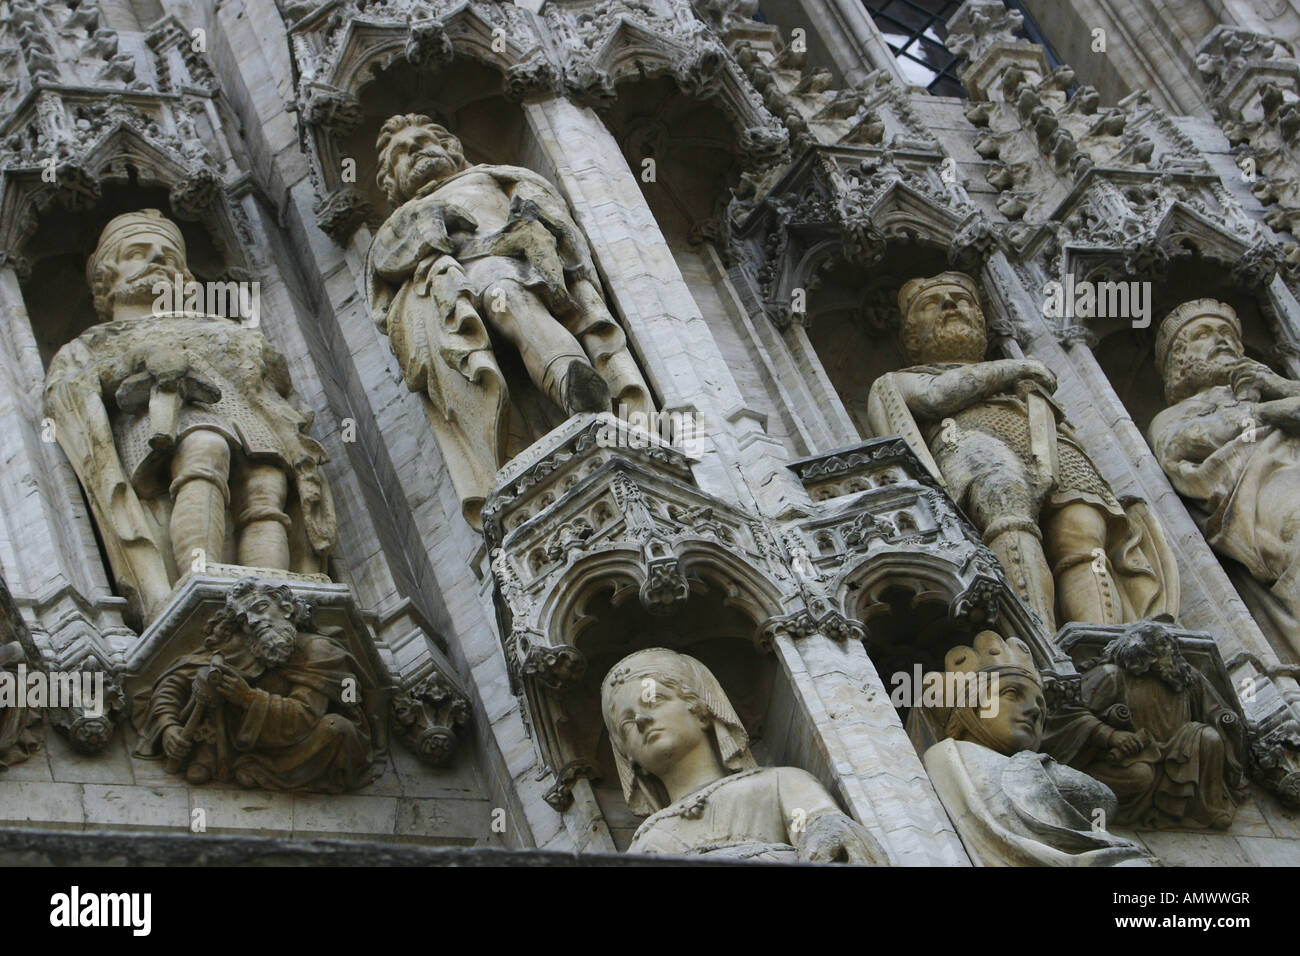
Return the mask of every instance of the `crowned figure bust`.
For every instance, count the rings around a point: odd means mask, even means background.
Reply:
[[[628,852],[681,855],[704,855],[752,860],[888,864],[886,855],[864,827],[843,813],[817,778],[795,767],[759,767],[750,750],[748,734],[714,675],[695,658],[661,647],[632,653],[611,669],[602,683],[601,704],[624,795],[633,812],[647,818],[638,829]]]
[[[979,866],[1144,866],[1159,864],[1139,845],[1105,831],[1106,824],[1116,818],[1117,798],[1106,785],[1039,752],[1047,710],[1040,676],[1028,646],[1018,638],[1005,639],[991,630],[978,633],[972,645],[955,647],[946,654],[945,669],[975,691],[964,700],[948,701],[927,717],[941,740],[924,750],[923,764],[972,861]],[[908,724],[914,740],[920,739],[924,722],[915,718]]]

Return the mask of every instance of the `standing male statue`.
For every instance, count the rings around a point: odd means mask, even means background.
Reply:
[[[180,229],[155,209],[119,215],[106,225],[86,268],[97,312],[103,321],[62,347],[49,364],[43,406],[86,493],[119,587],[147,624],[167,600],[174,583],[187,572],[210,562],[311,573],[321,571],[337,534],[332,499],[318,466],[327,459],[323,447],[308,435],[312,416],[299,408],[285,361],[260,332],[228,319],[200,313],[156,310],[160,287],[194,283]]]
[[[913,366],[878,378],[869,394],[868,419],[876,435],[900,434],[971,519],[1006,570],[1010,583],[1052,632],[1066,621],[1117,624],[1178,611],[1177,565],[1153,516],[1140,501],[1123,507],[1076,440],[1051,396],[1056,386],[1054,375],[1037,359],[984,360],[988,337],[974,282],[962,273],[946,272],[932,278],[911,280],[899,292],[902,344]]]
[[[518,167],[466,163],[459,139],[424,115],[395,115],[382,126],[378,141],[378,181],[396,210],[373,237],[366,268],[368,296],[374,319],[388,335],[409,389],[425,390],[434,407],[431,420],[466,517],[475,526],[497,469],[506,463],[510,408],[505,380],[493,349],[493,334],[517,350],[534,384],[567,415],[610,410],[611,399],[630,413],[649,413],[650,396],[621,330],[604,303],[587,243],[555,187],[534,172]]]
[[[1164,319],[1156,338],[1156,364],[1163,378],[1168,406],[1154,418],[1148,431],[1156,456],[1176,490],[1204,511],[1203,530],[1212,548],[1241,563],[1255,579],[1269,588],[1277,606],[1268,609],[1294,647],[1300,649],[1300,382],[1288,380],[1244,356],[1239,318],[1229,305],[1212,299],[1201,299],[1181,304]]]

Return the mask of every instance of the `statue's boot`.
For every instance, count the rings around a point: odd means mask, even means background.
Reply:
[[[1057,562],[1053,570],[1062,616],[1065,620],[1107,625],[1122,624],[1125,618],[1122,596],[1117,587],[1108,562],[1101,549],[1070,553]]]
[[[1002,517],[990,524],[983,534],[985,542],[998,558],[1012,587],[1041,618],[1046,628],[1052,633],[1056,631],[1055,594],[1052,576],[1043,552],[1041,532],[1036,522],[1026,518]]]
[[[224,436],[214,431],[199,429],[184,435],[172,461],[172,480],[169,491],[172,497],[172,510],[169,527],[174,557],[180,575],[222,560],[225,537],[226,510],[229,502],[230,449]]]
[[[568,366],[561,387],[562,404],[567,415],[573,415],[586,412],[606,412],[611,410],[611,396],[608,385],[595,369],[584,360],[573,360]]]

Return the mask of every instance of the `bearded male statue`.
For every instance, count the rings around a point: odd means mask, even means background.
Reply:
[[[366,277],[371,316],[387,335],[411,391],[425,390],[432,404],[431,422],[467,519],[477,528],[482,505],[493,484],[495,471],[507,462],[510,407],[506,384],[493,344],[494,336],[516,350],[536,387],[567,415],[611,410],[611,400],[631,412],[651,412],[649,393],[621,330],[603,301],[588,245],[557,190],[538,174],[520,167],[466,163],[459,139],[424,115],[410,114],[389,118],[378,135],[378,183],[396,210],[376,233],[367,256]]]
[[[973,863],[978,866],[1158,866],[1144,848],[1093,826],[1098,809],[1109,819],[1115,815],[1116,797],[1105,784],[1040,752],[1047,709],[1041,679],[1028,646],[1018,638],[1005,639],[991,630],[978,633],[971,646],[954,647],[945,655],[946,674],[964,681],[946,680],[944,685],[967,699],[946,700],[939,708],[912,708],[907,729],[923,755],[925,769]]]
[[[134,701],[134,721],[141,735],[137,756],[167,759],[167,769],[198,785],[214,780],[273,790],[311,790],[335,793],[355,789],[372,781],[376,770],[369,723],[361,706],[361,670],[346,649],[332,638],[312,631],[311,608],[285,585],[271,585],[252,578],[242,578],[228,591],[224,608],[209,621],[203,651],[174,660],[149,692]]]
[[[211,562],[308,573],[320,572],[337,537],[333,501],[319,467],[328,457],[308,432],[313,417],[299,407],[285,361],[259,331],[221,317],[192,312],[158,311],[159,289],[194,286],[180,229],[155,209],[119,215],[106,225],[86,267],[96,309],[102,321],[62,347],[51,361],[45,383],[44,408],[89,500],[117,584],[147,625],[166,602],[176,581],[191,569]]]
[[[1079,708],[1066,709],[1051,719],[1046,747],[1051,754],[1110,786],[1120,800],[1115,822],[1151,827],[1180,826],[1227,828],[1246,793],[1245,769],[1247,758],[1244,721],[1208,680],[1183,657],[1176,640],[1155,622],[1141,622],[1107,645],[1098,658],[1084,665]]]
[[[1155,361],[1164,381],[1168,407],[1154,417],[1148,432],[1156,456],[1176,490],[1202,511],[1201,525],[1210,545],[1221,554],[1241,563],[1268,590],[1276,605],[1267,609],[1296,649],[1300,651],[1300,382],[1288,380],[1244,355],[1241,322],[1231,306],[1210,298],[1182,303],[1163,320],[1157,335]]]
[[[801,769],[758,767],[750,751],[748,735],[714,675],[695,658],[661,647],[631,653],[611,669],[602,682],[601,705],[623,792],[632,813],[648,817],[637,830],[628,852],[681,855],[697,855],[754,860],[888,864],[887,856],[864,827],[843,813],[819,781]]]
[[[868,403],[869,423],[877,435],[900,434],[964,510],[1002,564],[1013,587],[1051,630],[1073,621],[1111,625],[1179,611],[1177,564],[1152,513],[1138,500],[1123,506],[1075,439],[1052,395],[1057,384],[1051,372],[1037,359],[984,360],[988,337],[975,283],[963,273],[947,272],[906,283],[899,293],[902,344],[913,366],[880,376],[872,386]]]

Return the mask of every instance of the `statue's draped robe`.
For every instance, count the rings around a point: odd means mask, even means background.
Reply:
[[[973,863],[980,866],[1157,866],[1153,858],[1136,844],[1102,830],[1093,830],[1093,811],[1100,808],[1110,820],[1115,811],[1115,797],[1102,783],[1041,753],[1026,751],[1008,757],[974,742],[946,739],[927,749],[922,762]]]
[[[1151,422],[1150,433],[1156,456],[1176,490],[1206,512],[1202,530],[1214,550],[1241,563],[1256,580],[1271,588],[1271,593],[1280,605],[1280,630],[1300,642],[1300,438],[1259,422],[1256,403],[1239,400],[1228,386],[1217,386],[1161,411]]]
[[[212,403],[184,402],[179,411],[176,439],[199,427],[218,431],[249,460],[280,465],[291,478],[291,552],[312,553],[312,564],[285,570],[317,571],[335,542],[336,528],[333,500],[318,468],[328,458],[322,446],[307,434],[312,419],[298,408],[285,362],[258,331],[218,317],[184,313],[97,324],[60,349],[51,362],[45,384],[44,409],[55,423],[55,436],[68,457],[85,491],[121,591],[138,603],[146,622],[168,597],[172,582],[186,569],[176,569],[168,541],[167,508],[171,451],[149,448],[150,408],[126,413],[116,406],[115,393],[124,380],[144,370],[152,355],[162,348],[176,352],[198,378],[220,389],[220,398]]]
[[[1123,604],[1123,620],[1135,621],[1165,613],[1176,614],[1179,605],[1177,563],[1155,518],[1143,501],[1134,501],[1121,505],[1091,460],[1076,441],[1059,407],[1047,396],[1057,416],[1058,473],[1049,485],[1036,473],[1031,453],[1030,426],[1025,400],[1009,392],[976,402],[950,416],[964,436],[960,443],[944,442],[941,463],[931,451],[943,431],[942,421],[918,422],[908,407],[896,382],[899,374],[939,375],[962,366],[955,363],[917,366],[880,376],[869,390],[868,421],[877,436],[899,434],[936,479],[968,514],[972,511],[970,497],[977,487],[985,491],[999,481],[1021,481],[1044,514],[1073,503],[1088,503],[1107,515],[1105,548]]]
[[[427,186],[390,216],[376,233],[367,256],[366,281],[372,317],[389,338],[409,389],[426,392],[432,404],[431,422],[467,518],[476,526],[484,499],[493,486],[495,471],[505,463],[510,411],[505,379],[497,361],[481,309],[481,295],[495,281],[512,278],[541,298],[554,317],[578,339],[617,403],[638,414],[651,411],[649,392],[626,345],[625,336],[600,297],[598,279],[585,240],[555,188],[537,173],[519,167],[479,165]],[[511,211],[504,229],[482,236],[472,212],[447,201],[461,176],[489,174],[509,197]],[[450,233],[474,237],[454,243]]]
[[[730,858],[781,861],[797,861],[798,833],[791,833],[791,821],[800,820],[806,828],[822,813],[839,811],[819,781],[806,772],[795,768],[756,767],[724,776],[647,817],[637,831],[628,852],[679,855],[706,855]]]
[[[1059,759],[1107,784],[1120,799],[1117,823],[1155,826],[1180,822],[1222,827],[1229,825],[1236,805],[1244,796],[1244,770],[1237,756],[1243,752],[1241,719],[1199,673],[1185,692],[1178,692],[1153,675],[1132,676],[1115,664],[1101,664],[1083,673],[1079,706],[1065,709],[1050,719],[1043,747]],[[1144,742],[1141,752],[1115,761],[1109,757],[1103,725],[1138,733]]]
[[[360,704],[359,667],[343,647],[329,637],[301,632],[286,664],[267,669],[237,636],[211,650],[180,658],[156,682],[149,696],[136,699],[134,719],[141,736],[137,756],[161,758],[163,732],[170,726],[184,727],[196,704],[192,690],[198,671],[210,663],[213,653],[220,652],[226,665],[239,672],[256,692],[256,698],[246,710],[214,694],[203,716],[197,743],[186,760],[206,763],[214,780],[231,780],[240,771],[264,789],[339,792],[355,789],[371,781],[374,768],[369,724]]]

